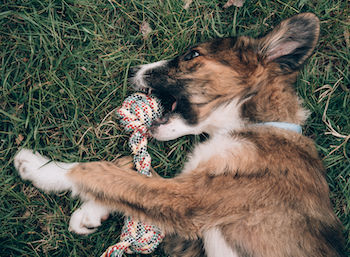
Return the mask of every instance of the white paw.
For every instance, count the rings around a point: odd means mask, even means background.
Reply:
[[[22,149],[16,156],[14,159],[14,165],[23,180],[30,180],[33,176],[33,172],[34,170],[38,170],[41,166],[43,166],[50,161],[48,158],[43,156],[36,152],[35,155],[32,150],[26,149]]]
[[[70,164],[58,162],[51,162],[47,157],[43,156],[38,153],[33,153],[33,151],[28,149],[22,149],[16,156],[14,159],[14,165],[23,180],[28,180],[32,182],[34,186],[47,192],[52,191],[57,192],[72,189],[73,184],[66,176],[67,171],[72,168],[77,164],[75,163],[70,163]]]
[[[101,221],[103,221],[107,219],[109,215],[110,211],[107,207],[100,205],[92,201],[88,201],[83,203],[81,207],[74,212],[71,217],[69,224],[69,231],[75,232],[77,234],[88,234],[92,233],[96,231],[97,227],[101,225]]]

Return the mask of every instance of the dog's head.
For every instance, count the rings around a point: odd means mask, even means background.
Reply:
[[[151,126],[151,132],[157,140],[170,140],[186,134],[198,134],[204,132],[211,134],[221,130],[231,130],[249,123],[268,121],[282,121],[302,124],[307,116],[300,103],[292,87],[299,69],[312,53],[317,42],[319,33],[319,19],[311,13],[303,13],[282,22],[266,36],[259,39],[255,39],[245,36],[210,40],[190,47],[186,53],[173,59],[139,66],[133,69],[131,80],[137,90],[154,90],[162,98],[173,99],[168,112]]]

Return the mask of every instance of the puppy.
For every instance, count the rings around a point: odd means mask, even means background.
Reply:
[[[265,37],[255,39],[245,36],[212,40],[192,46],[186,53],[174,59],[139,66],[134,69],[131,80],[136,90],[156,90],[160,96],[169,95],[174,99],[171,110],[152,125],[151,132],[157,140],[170,140],[189,134],[208,133],[209,139],[195,147],[180,175],[171,179],[154,176],[149,178],[139,174],[130,167],[104,162],[82,163],[49,163],[47,158],[26,149],[20,151],[14,162],[21,177],[32,181],[35,186],[47,192],[68,190],[86,200],[81,208],[74,213],[70,222],[70,229],[80,234],[92,233],[91,227],[98,227],[111,211],[117,211],[154,224],[168,232],[162,246],[170,256],[203,256],[214,257],[252,256],[257,257],[306,256],[345,256],[341,224],[332,210],[324,168],[312,141],[296,131],[306,121],[308,114],[293,88],[299,69],[313,52],[319,36],[319,19],[311,13],[302,13],[284,21]]]

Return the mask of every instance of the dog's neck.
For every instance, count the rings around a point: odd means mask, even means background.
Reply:
[[[197,126],[193,126],[194,130],[193,134],[199,134],[203,132],[209,134],[210,136],[214,136],[218,134],[225,134],[229,133],[233,131],[238,131],[247,126],[258,125],[272,126],[296,132],[301,133],[301,126],[295,123],[284,121],[286,122],[265,122],[251,123],[246,121],[240,117],[240,113],[241,103],[237,103],[238,100],[234,100],[227,104],[228,105],[223,105],[214,110],[208,117]]]

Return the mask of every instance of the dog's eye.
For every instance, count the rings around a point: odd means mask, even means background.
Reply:
[[[188,61],[193,59],[201,55],[200,54],[198,51],[194,50],[192,51],[186,55],[184,56],[184,60]]]

